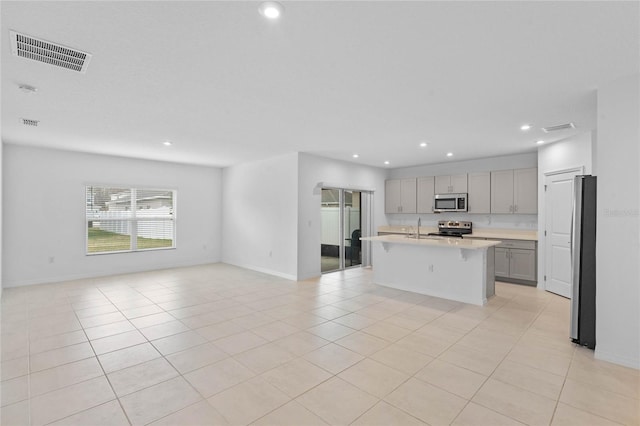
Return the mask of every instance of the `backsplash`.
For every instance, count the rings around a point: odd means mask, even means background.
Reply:
[[[538,226],[538,215],[512,214],[477,214],[459,213],[451,212],[453,213],[431,214],[392,214],[386,215],[389,226],[415,226],[419,217],[423,226],[437,226],[438,221],[442,220],[471,221],[474,228],[480,229],[484,228],[509,229],[536,230]]]

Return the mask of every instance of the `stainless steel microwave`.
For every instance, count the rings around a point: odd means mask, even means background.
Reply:
[[[440,213],[441,212],[464,212],[468,211],[467,200],[467,193],[448,193],[444,194],[436,194],[434,197],[434,212]]]

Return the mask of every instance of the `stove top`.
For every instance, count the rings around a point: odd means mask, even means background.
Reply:
[[[428,235],[435,235],[453,237],[457,237],[462,238],[462,235],[468,234],[472,234],[472,222],[468,221],[438,221],[438,233],[431,233]]]

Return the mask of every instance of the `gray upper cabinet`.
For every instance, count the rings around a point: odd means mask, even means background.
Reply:
[[[491,213],[513,213],[513,190],[514,186],[513,177],[513,170],[504,170],[500,171],[491,171]]]
[[[409,178],[407,179],[394,179],[385,181],[385,213],[416,213],[416,205],[417,201],[416,196],[416,178]]]
[[[537,209],[538,195],[537,190],[538,186],[537,181],[537,168],[530,168],[528,169],[520,169],[514,170],[514,197],[515,213],[524,214],[537,214]]]
[[[524,214],[537,214],[537,168],[530,168],[528,169],[504,170],[491,172],[491,213]]]
[[[459,174],[457,175],[449,175],[435,176],[435,194],[452,193],[468,193],[467,174]]]
[[[417,178],[417,213],[433,213],[434,203],[434,182],[435,180],[433,176],[428,177],[423,177]]]
[[[491,213],[491,172],[480,172],[478,173],[472,173],[468,174],[468,213],[485,214]]]

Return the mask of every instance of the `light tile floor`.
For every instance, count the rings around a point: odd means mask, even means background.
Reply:
[[[569,301],[531,287],[497,283],[496,294],[484,308],[390,289],[371,284],[371,269],[353,269],[302,282],[294,282],[222,264],[199,266],[4,290],[2,298],[1,425],[124,425],[128,424],[189,425],[257,424],[262,425],[509,425],[607,425],[640,423],[640,372],[593,359],[593,352],[571,344],[568,339]]]

